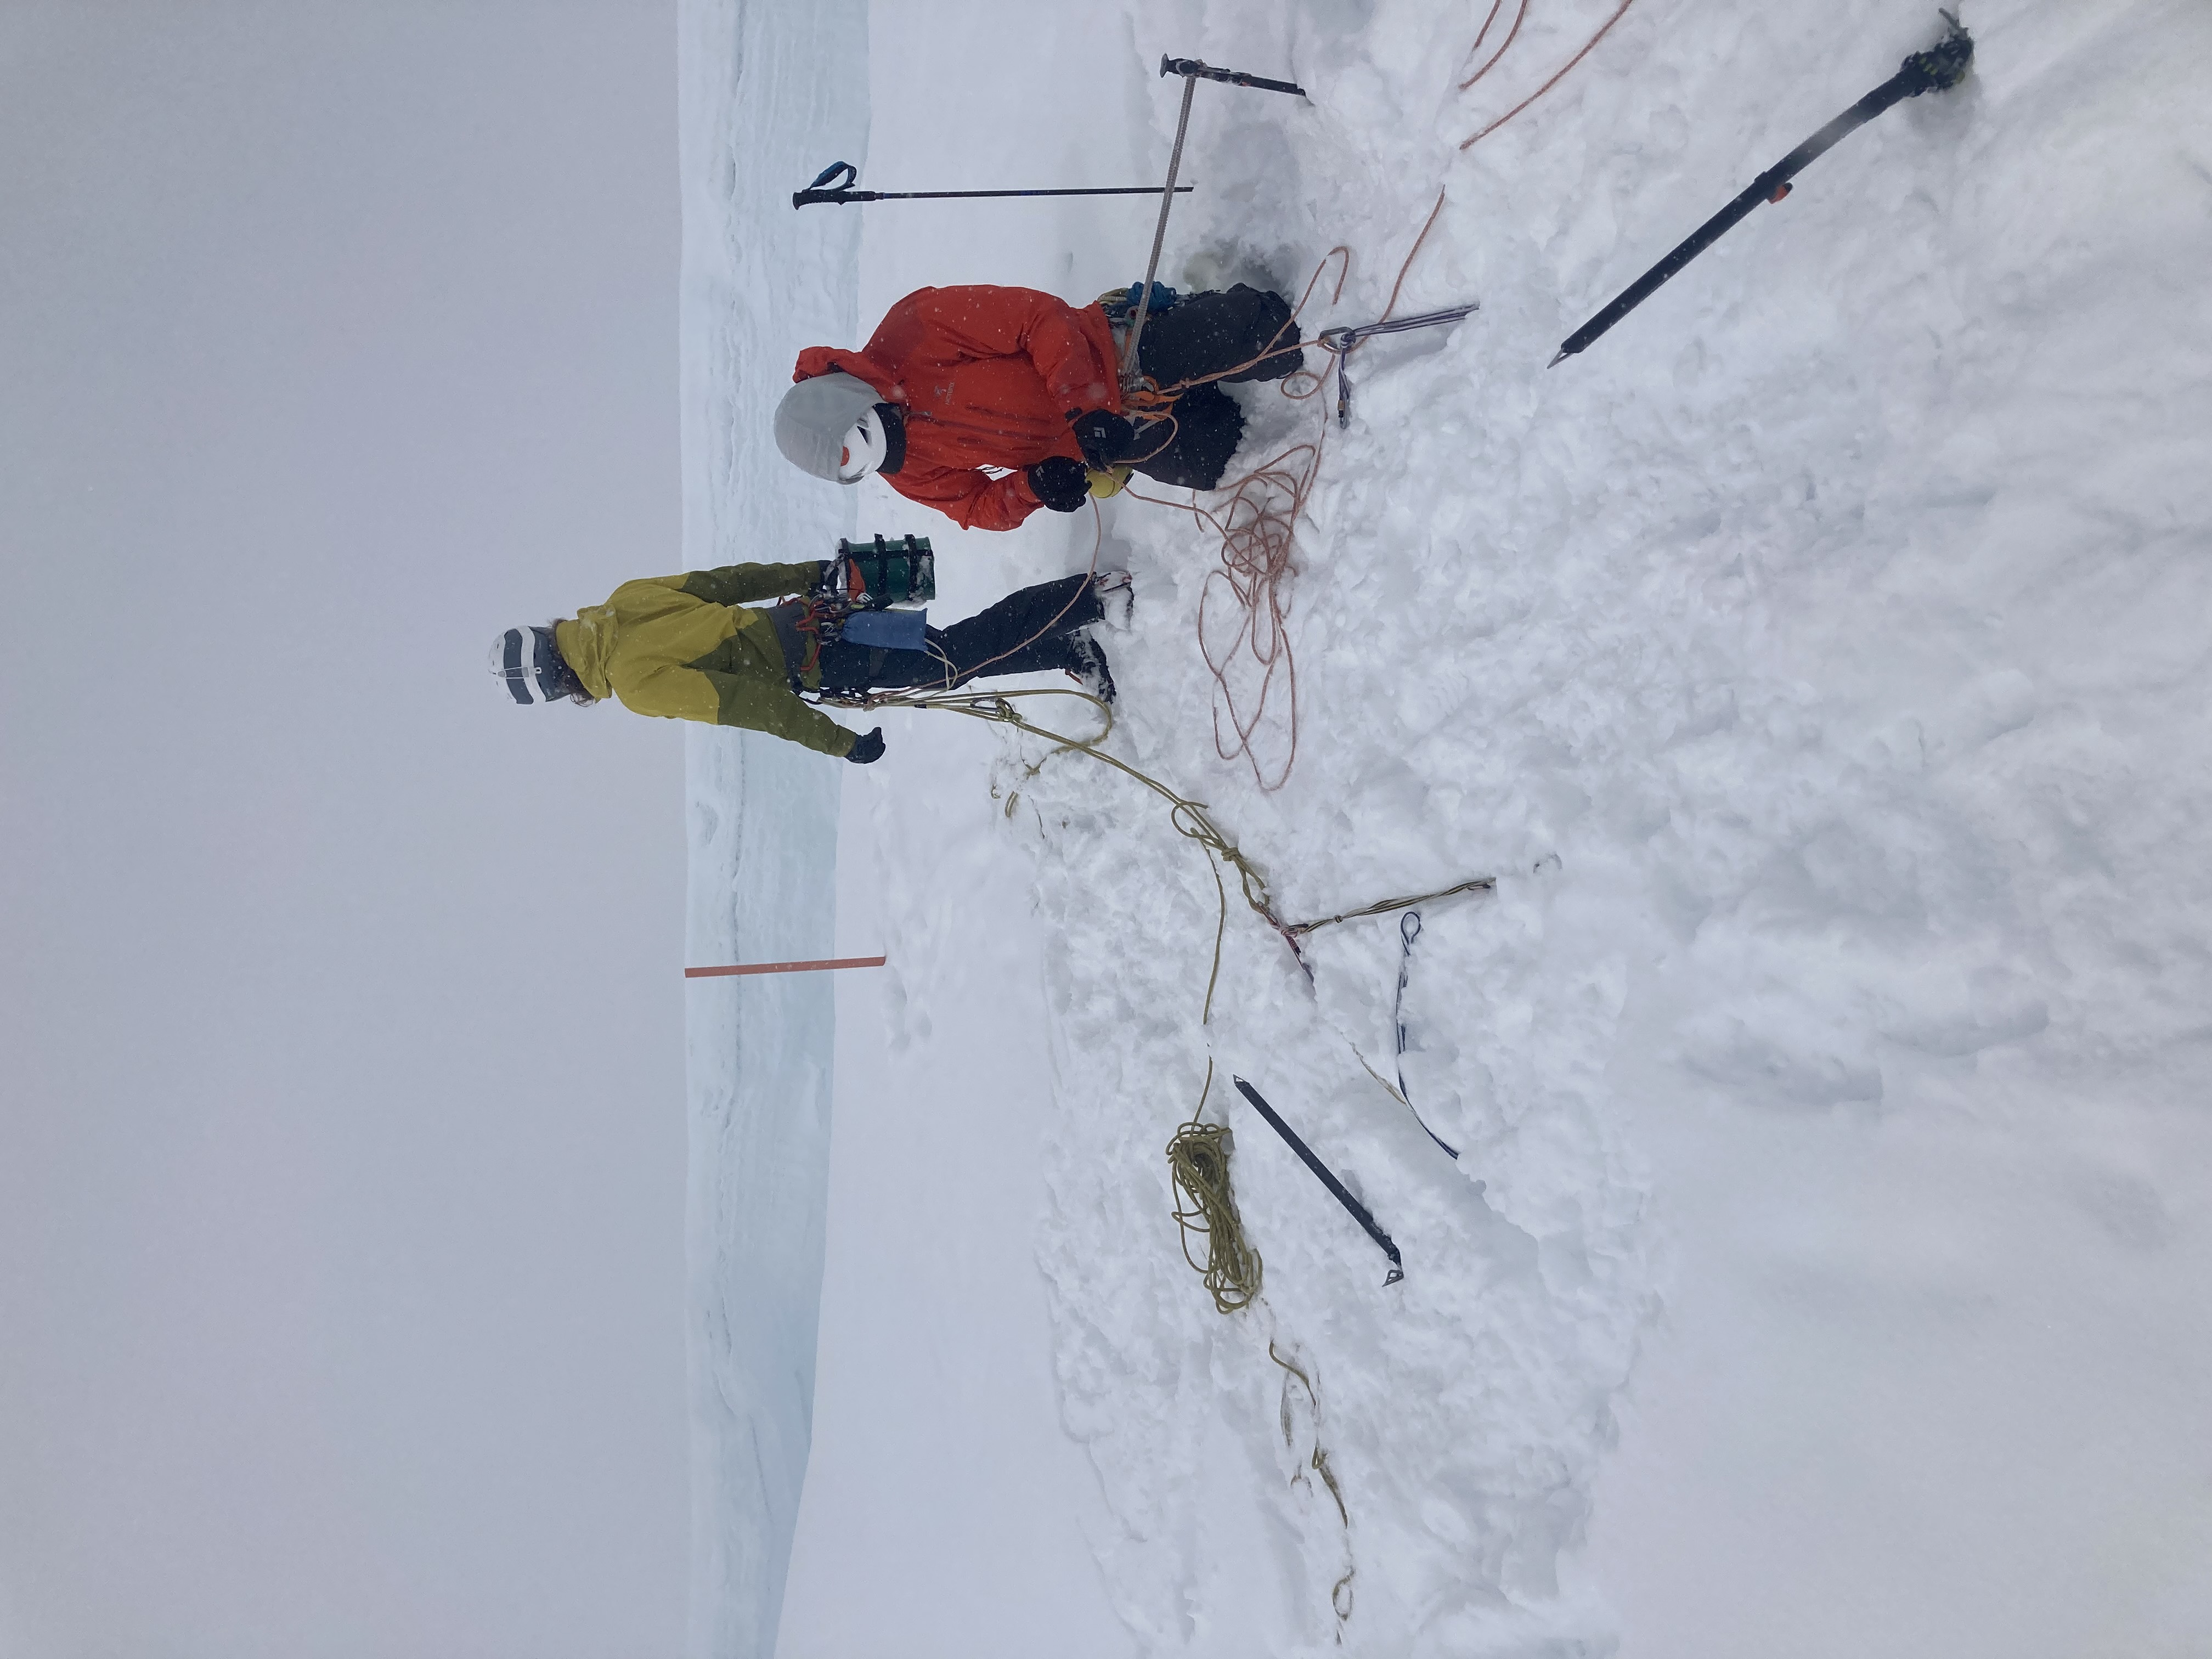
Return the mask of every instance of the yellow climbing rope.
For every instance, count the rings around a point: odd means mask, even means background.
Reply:
[[[1113,711],[1104,701],[1085,691],[1055,688],[987,692],[916,691],[821,699],[844,707],[872,708],[890,706],[937,709],[1008,726],[1049,742],[1053,748],[1030,769],[1030,776],[1059,751],[1079,752],[1128,775],[1168,803],[1170,824],[1205,852],[1217,886],[1217,927],[1200,1024],[1208,1024],[1218,979],[1229,911],[1222,866],[1235,868],[1245,902],[1285,942],[1304,967],[1300,939],[1320,928],[1462,893],[1493,889],[1494,878],[1474,878],[1436,892],[1388,900],[1317,921],[1286,925],[1277,913],[1264,873],[1209,817],[1204,806],[1099,747],[1113,731]],[[1214,1068],[1210,1058],[1199,1102],[1166,1148],[1184,1255],[1224,1315],[1240,1311],[1259,1296],[1262,1261],[1246,1239],[1230,1179],[1231,1135],[1224,1126],[1201,1122]],[[1015,700],[1039,696],[1076,697],[1094,707],[1101,728],[1089,738],[1071,737],[1038,726],[1016,709]],[[1369,1066],[1368,1073],[1402,1104],[1403,1097]],[[1203,1240],[1205,1260],[1200,1261],[1194,1246]]]
[[[1229,1162],[1234,1139],[1225,1126],[1200,1121],[1213,1073],[1209,1060],[1206,1086],[1190,1119],[1180,1126],[1166,1151],[1177,1203],[1173,1215],[1180,1228],[1186,1261],[1200,1274],[1218,1311],[1227,1315],[1244,1309],[1260,1294],[1262,1280],[1262,1260],[1247,1242],[1231,1187]],[[1201,1262],[1193,1250],[1195,1241],[1204,1241],[1205,1260]]]

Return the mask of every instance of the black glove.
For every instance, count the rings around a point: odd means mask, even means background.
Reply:
[[[1144,453],[1144,439],[1137,435],[1137,428],[1121,416],[1092,409],[1085,414],[1068,414],[1068,423],[1075,431],[1075,441],[1084,453],[1084,459],[1103,472]]]
[[[1069,421],[1087,465],[1103,471],[1142,452],[1133,428],[1128,421],[1103,410],[1071,413]]]
[[[870,764],[879,759],[885,751],[885,743],[882,734],[882,729],[879,726],[858,738],[845,757],[849,762],[858,764]]]
[[[1056,512],[1072,513],[1079,510],[1089,498],[1089,476],[1082,463],[1064,456],[1051,456],[1025,470],[1028,484],[1042,506]]]

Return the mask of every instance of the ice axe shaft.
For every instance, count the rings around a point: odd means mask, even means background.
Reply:
[[[1202,77],[1227,83],[1304,96],[1303,89],[1293,84],[1208,66],[1199,60],[1174,58],[1162,55],[1159,76],[1179,75],[1185,80],[1177,125],[1151,252],[1121,363],[1121,379],[1124,390],[1133,388],[1143,379],[1139,364],[1139,348],[1151,308],[1151,300],[1174,195],[1197,81]]]
[[[1943,13],[1950,31],[1935,47],[1906,57],[1898,72],[1784,156],[1564,342],[1549,367],[1582,352],[1763,202],[1779,203],[1788,195],[1794,175],[1846,136],[1903,100],[1928,91],[1949,89],[1962,79],[1972,58],[1972,40],[1954,16]]]
[[[1386,1255],[1392,1266],[1384,1283],[1386,1286],[1401,1281],[1404,1276],[1400,1250],[1359,1200],[1353,1195],[1246,1080],[1232,1075],[1233,1084]]]

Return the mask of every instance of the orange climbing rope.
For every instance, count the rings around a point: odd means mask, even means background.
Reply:
[[[1462,153],[1481,139],[1498,130],[1553,88],[1591,52],[1626,13],[1634,0],[1620,0],[1617,9],[1572,57],[1539,87],[1519,103],[1461,143],[1458,148]],[[1530,0],[1521,0],[1510,30],[1495,54],[1459,87],[1467,91],[1494,67],[1517,35],[1529,8]],[[1496,0],[1472,51],[1479,50],[1482,40],[1504,0]]]

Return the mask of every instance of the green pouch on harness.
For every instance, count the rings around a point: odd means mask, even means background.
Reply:
[[[837,561],[830,574],[833,591],[850,611],[879,611],[894,605],[924,605],[935,598],[933,555],[929,539],[909,535],[894,541],[879,535],[869,542],[839,541]]]

